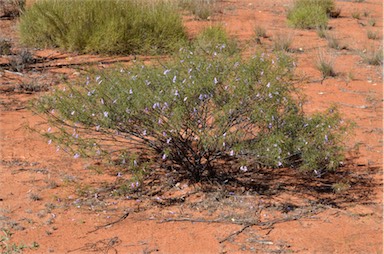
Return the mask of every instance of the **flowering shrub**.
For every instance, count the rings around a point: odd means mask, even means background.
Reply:
[[[320,175],[338,167],[341,159],[340,135],[343,131],[343,125],[336,110],[332,108],[325,113],[306,117],[301,107],[301,102],[290,80],[294,63],[285,55],[272,56],[260,53],[250,59],[244,60],[235,55],[230,57],[224,53],[226,45],[217,45],[207,57],[183,48],[175,61],[148,66],[138,63],[127,69],[106,70],[93,74],[80,84],[69,84],[65,87],[41,98],[36,102],[36,107],[45,114],[51,125],[49,132],[45,133],[49,140],[58,143],[58,147],[64,147],[76,157],[85,156],[121,155],[133,153],[136,149],[148,149],[156,156],[159,164],[170,165],[181,174],[194,181],[199,181],[217,176],[224,160],[231,160],[236,163],[240,172],[254,170],[258,164],[267,167],[294,167]]]

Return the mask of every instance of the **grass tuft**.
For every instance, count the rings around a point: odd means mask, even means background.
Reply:
[[[37,47],[58,47],[63,49],[85,53],[132,54],[161,54],[171,52],[178,48],[180,44],[186,41],[186,33],[176,4],[164,1],[143,1],[131,0],[124,1],[114,0],[42,0],[36,2],[33,6],[25,11],[20,20],[20,28],[21,42],[25,45]]]
[[[326,56],[323,52],[319,52],[317,58],[316,65],[317,69],[321,72],[323,80],[324,79],[328,77],[334,77],[337,75],[334,69],[334,60],[329,57]]]
[[[326,27],[328,22],[328,17],[335,16],[335,17],[339,16],[341,10],[335,9],[335,5],[333,0],[296,0],[293,6],[289,11],[287,17],[290,25],[296,28],[307,29],[311,29],[321,27]]]

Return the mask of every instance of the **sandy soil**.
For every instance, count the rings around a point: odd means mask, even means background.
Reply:
[[[367,0],[361,3],[350,1],[337,1],[337,6],[341,8],[341,17],[330,21],[331,31],[346,48],[341,50],[329,48],[325,39],[321,39],[314,30],[294,30],[286,25],[286,10],[290,0],[240,0],[220,2],[217,6],[218,12],[208,21],[200,21],[185,16],[185,23],[192,37],[205,26],[220,23],[237,39],[248,54],[260,49],[271,52],[276,34],[284,33],[293,35],[291,55],[297,59],[297,75],[301,80],[298,85],[307,96],[306,112],[312,113],[336,104],[345,118],[356,122],[356,127],[346,141],[348,149],[346,166],[337,174],[311,182],[289,169],[276,170],[273,176],[269,170],[260,170],[260,190],[246,190],[233,192],[207,190],[206,186],[192,185],[186,182],[172,184],[162,190],[157,190],[155,184],[153,195],[118,197],[110,196],[110,187],[117,183],[116,169],[91,160],[75,159],[50,145],[40,135],[28,129],[46,130],[47,126],[42,118],[28,109],[28,101],[68,80],[73,80],[82,75],[86,63],[99,68],[107,68],[117,62],[130,63],[132,57],[83,56],[51,50],[30,49],[37,62],[19,71],[10,71],[8,64],[14,56],[0,56],[0,229],[0,248],[9,249],[11,244],[27,253],[276,253],[383,253],[383,196],[382,181],[383,159],[383,66],[371,66],[363,62],[360,52],[382,44],[383,18],[383,4],[381,0]],[[323,80],[314,63],[319,50],[334,59],[337,76]],[[14,53],[21,50],[18,41],[16,20],[0,19],[0,37],[11,39]],[[336,193],[328,186],[335,181],[344,181],[350,188]],[[254,32],[256,26],[265,27],[268,36],[256,43]],[[367,38],[367,30],[377,31],[380,38],[372,41]],[[354,12],[361,13],[359,21],[351,17]],[[369,25],[369,19],[377,20],[374,28]],[[152,59],[143,56],[144,61]]]

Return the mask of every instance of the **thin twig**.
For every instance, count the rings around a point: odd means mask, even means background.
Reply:
[[[88,232],[88,233],[92,233],[97,231],[98,230],[102,228],[105,228],[120,222],[127,218],[129,214],[129,212],[126,212],[125,214],[118,219],[112,222],[108,223],[104,225],[98,226],[95,227],[97,228],[93,230]]]

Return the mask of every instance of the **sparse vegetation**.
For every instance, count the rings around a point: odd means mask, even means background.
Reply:
[[[0,39],[0,55],[8,55],[12,54],[11,47],[12,49],[12,46],[9,40],[4,39]]]
[[[267,38],[266,28],[265,30],[265,28],[260,26],[256,26],[254,30],[254,31],[256,38]]]
[[[352,18],[359,20],[360,18],[360,12],[359,12],[356,10],[352,12]]]
[[[346,47],[341,46],[338,38],[336,38],[333,34],[327,33],[326,32],[325,38],[327,39],[328,45],[330,48],[337,49],[337,50],[345,48]]]
[[[376,20],[374,18],[370,18],[368,21],[368,24],[373,27],[376,25]]]
[[[373,46],[369,48],[363,52],[360,53],[361,56],[366,63],[372,65],[382,65],[383,63],[383,49],[382,45],[378,48],[377,48]]]
[[[379,39],[379,35],[378,33],[374,31],[369,30],[368,29],[367,34],[368,39],[376,40]]]
[[[72,51],[95,53],[122,54],[161,54],[173,51],[186,42],[186,36],[180,15],[175,4],[164,1],[141,1],[129,0],[125,1],[111,0],[85,0],[81,1],[71,0],[45,0],[37,2],[21,16],[20,25],[21,40],[23,44],[36,47],[58,47]]]
[[[285,33],[277,33],[274,37],[273,46],[275,51],[284,51],[288,52],[292,43],[293,39],[293,37],[291,34]]]
[[[2,231],[2,235],[0,238],[0,249],[2,254],[7,254],[22,253],[24,249],[36,249],[40,246],[39,245],[37,242],[33,242],[30,246],[24,245],[26,244],[21,244],[11,243],[11,240],[13,233],[11,232],[7,229],[2,228],[1,231]]]
[[[332,77],[336,76],[336,72],[334,70],[334,60],[324,54],[323,52],[319,52],[317,58],[316,66],[317,68],[322,74],[323,79],[327,78],[328,77]]]
[[[215,4],[218,0],[179,0],[179,4],[181,8],[189,11],[199,19],[203,20],[207,20],[214,14],[215,10]]]

